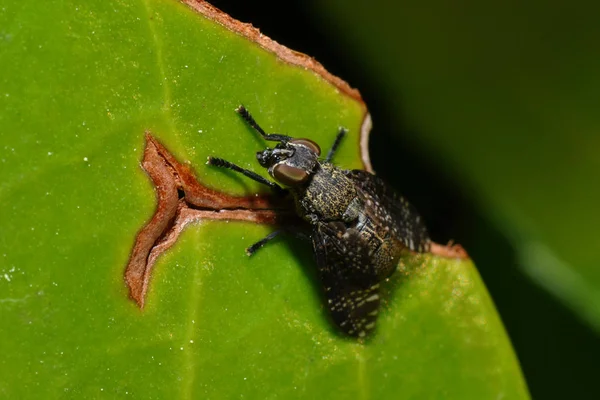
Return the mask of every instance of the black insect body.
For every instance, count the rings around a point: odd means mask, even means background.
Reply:
[[[365,337],[375,326],[380,302],[379,283],[393,273],[402,254],[407,251],[426,252],[429,247],[429,238],[423,222],[412,206],[402,197],[393,192],[381,179],[365,171],[359,170],[343,170],[334,166],[330,162],[345,133],[344,128],[340,130],[332,147],[323,162],[319,160],[320,146],[308,139],[297,139],[285,135],[265,133],[244,107],[240,106],[236,111],[266,140],[278,142],[276,146],[257,153],[257,158],[261,166],[267,168],[270,175],[286,189],[253,172],[218,158],[209,158],[208,164],[231,169],[241,173],[254,180],[267,185],[277,191],[289,191],[295,200],[297,214],[309,223],[308,235],[312,242],[319,273],[332,318],[342,331],[350,336]],[[289,229],[285,228],[272,233],[246,250],[249,255],[281,233]]]

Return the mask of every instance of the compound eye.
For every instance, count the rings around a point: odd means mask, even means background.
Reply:
[[[319,145],[310,139],[303,138],[301,139],[295,139],[291,141],[290,142],[290,143],[295,144],[299,144],[304,146],[308,148],[312,151],[318,156],[320,156],[321,152]]]
[[[302,183],[306,181],[309,175],[308,172],[300,168],[295,167],[284,164],[277,164],[273,169],[273,177],[279,182],[287,186],[294,186]]]

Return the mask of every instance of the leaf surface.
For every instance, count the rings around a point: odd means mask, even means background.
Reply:
[[[272,228],[248,223],[204,222],[187,227],[175,246],[157,261],[145,309],[141,310],[128,297],[122,275],[137,232],[154,212],[156,194],[140,166],[146,129],[151,130],[180,161],[187,162],[206,185],[239,195],[265,191],[258,184],[205,166],[206,157],[213,154],[260,172],[253,154],[265,146],[232,111],[243,102],[266,130],[313,138],[326,149],[341,125],[351,130],[335,161],[345,168],[361,168],[358,133],[365,119],[365,105],[311,70],[284,63],[277,56],[176,1],[150,0],[130,3],[84,2],[14,2],[4,5],[0,20],[0,59],[0,88],[1,155],[0,160],[0,315],[0,395],[7,398],[40,397],[227,398],[241,395],[256,398],[324,397],[335,398],[427,397],[436,398],[528,398],[525,385],[504,329],[472,262],[425,255],[406,259],[391,283],[376,335],[364,344],[338,336],[323,311],[310,246],[290,239],[275,242],[249,259],[243,249],[268,233]]]

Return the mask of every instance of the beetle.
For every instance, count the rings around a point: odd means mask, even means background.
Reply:
[[[425,224],[417,212],[404,198],[393,191],[383,180],[365,170],[346,170],[336,167],[331,161],[346,133],[345,128],[340,128],[332,146],[325,158],[321,159],[321,149],[317,143],[307,138],[298,138],[276,133],[266,133],[243,105],[235,110],[245,121],[267,141],[278,142],[275,146],[255,153],[258,163],[267,170],[273,181],[221,158],[209,157],[207,164],[230,169],[271,188],[278,193],[291,195],[295,205],[295,213],[307,223],[307,235],[294,228],[285,228],[275,231],[245,250],[250,255],[283,232],[292,231],[307,238],[311,241],[328,308],[333,321],[345,335],[362,338],[374,330],[379,311],[380,299],[380,283],[394,272],[402,254],[408,251],[425,252],[429,250],[430,242]]]

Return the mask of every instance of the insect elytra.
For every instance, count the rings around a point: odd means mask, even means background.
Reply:
[[[334,142],[326,156],[322,159],[320,146],[310,139],[293,137],[276,133],[266,133],[258,124],[244,106],[239,106],[236,110],[243,119],[267,141],[276,142],[275,146],[256,153],[257,162],[266,169],[274,181],[220,158],[209,157],[207,164],[236,171],[280,193],[291,195],[295,204],[295,212],[306,222],[305,226],[282,227],[246,249],[247,254],[251,254],[282,233],[287,232],[311,241],[326,304],[333,321],[344,334],[361,338],[366,336],[375,329],[380,304],[380,283],[394,272],[402,253],[408,250],[419,252],[428,251],[430,242],[425,225],[415,209],[401,196],[397,194],[382,180],[369,172],[361,170],[345,170],[337,167],[331,162],[346,133],[346,129],[340,128]]]

